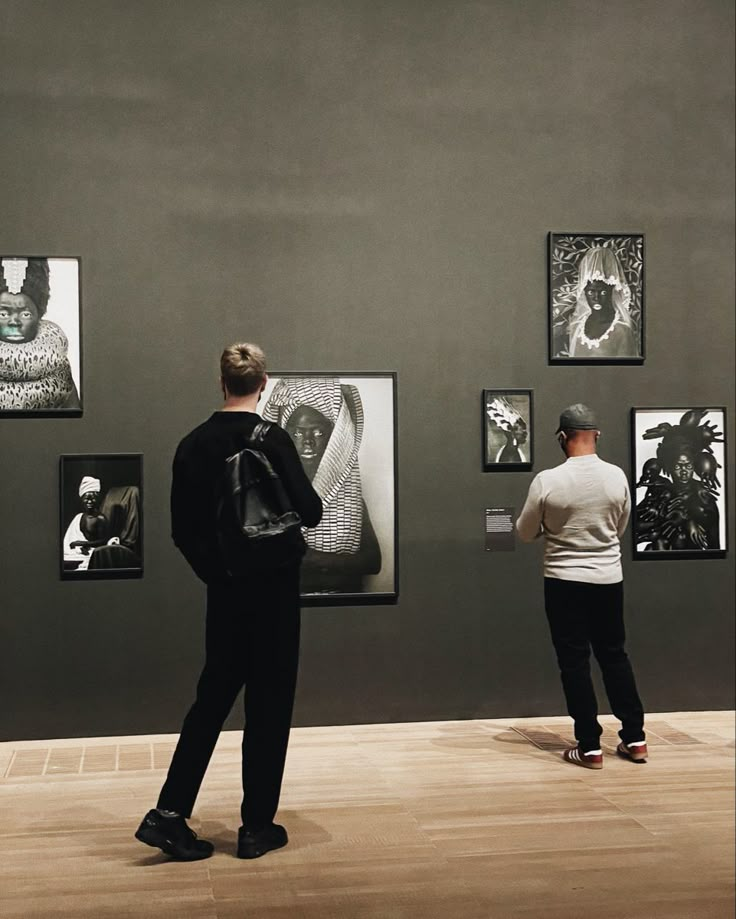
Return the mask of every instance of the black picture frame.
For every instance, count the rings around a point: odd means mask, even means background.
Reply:
[[[395,603],[399,595],[397,374],[393,372],[311,372],[271,371],[259,408],[263,418],[280,424],[293,436],[304,465],[324,503],[324,517],[319,527],[304,532],[309,547],[302,565],[302,604],[306,606],[339,606]],[[312,449],[295,426],[297,421],[307,422],[296,410],[307,405],[332,427],[313,459],[305,455]]]
[[[677,559],[723,559],[728,554],[727,451],[726,407],[707,406],[671,407],[635,407],[631,409],[630,422],[632,485],[632,551],[634,560]],[[705,540],[705,545],[699,547],[694,540]],[[690,462],[678,463],[683,455]],[[693,525],[698,526],[693,540]]]
[[[482,389],[481,402],[482,449],[483,470],[487,472],[498,471],[530,471],[533,465],[533,389],[499,388]],[[523,458],[519,460],[511,458],[515,452]]]
[[[549,232],[548,238],[548,360],[551,365],[571,364],[580,365],[641,365],[645,362],[646,322],[645,281],[645,238],[643,233],[628,232],[614,233],[575,233]],[[611,282],[601,289],[612,288],[609,301],[613,316],[611,325],[597,338],[586,336],[586,320],[591,314],[588,296],[583,289],[585,278],[600,280],[605,276]],[[609,250],[604,256],[586,255],[594,249]]]
[[[20,418],[77,417],[83,415],[82,267],[82,258],[77,256],[25,255],[1,255],[0,260],[0,296],[23,293],[33,301],[40,298],[40,317],[36,316],[33,338],[27,341],[12,341],[4,336],[0,312],[0,415]],[[42,277],[44,262],[48,269],[46,282]],[[26,268],[13,269],[12,264],[24,263]],[[22,361],[14,354],[16,348],[22,351]],[[15,308],[18,304],[11,301],[10,306]]]
[[[143,576],[143,456],[139,453],[117,453],[113,454],[62,454],[59,461],[60,530],[59,537],[60,576],[62,580],[83,580],[125,578],[139,578]],[[83,493],[98,494],[97,503],[84,514]],[[83,541],[99,543],[92,546],[73,545]],[[97,519],[85,524],[84,516]]]

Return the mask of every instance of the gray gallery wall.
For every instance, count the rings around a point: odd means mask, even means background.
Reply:
[[[0,419],[0,738],[7,739],[177,730],[201,661],[203,591],[169,542],[167,516],[170,461],[179,438],[218,404],[216,361],[222,345],[243,337],[261,342],[277,370],[398,371],[401,598],[395,606],[305,610],[297,724],[559,714],[564,708],[542,609],[539,546],[495,556],[482,550],[484,507],[521,504],[533,474],[482,474],[479,395],[483,387],[531,387],[535,393],[536,470],[561,460],[552,434],[559,408],[582,397],[600,410],[603,457],[629,468],[628,416],[631,405],[728,405],[733,425],[733,6],[730,0],[516,0],[324,0],[208,2],[204,0],[0,0],[2,139],[2,254],[79,255],[83,261],[85,411],[81,419]],[[630,648],[649,710],[723,709],[733,707],[733,511],[728,560],[632,562],[628,536],[625,562]],[[546,348],[546,235],[548,231],[644,231],[647,243],[647,361],[636,367],[548,367]],[[146,573],[141,581],[60,582],[57,571],[59,453],[123,451],[145,453]],[[736,499],[731,443],[730,508]]]

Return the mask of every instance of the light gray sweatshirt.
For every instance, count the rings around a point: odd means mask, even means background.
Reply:
[[[593,454],[569,458],[560,466],[540,472],[532,481],[527,499],[516,524],[518,536],[527,543],[540,536],[545,537],[544,577],[601,584],[617,583],[622,580],[620,538],[624,533],[630,516],[631,502],[627,479],[622,469]]]

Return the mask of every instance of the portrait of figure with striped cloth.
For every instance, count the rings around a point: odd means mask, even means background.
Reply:
[[[275,374],[271,376],[264,397],[263,419],[278,423],[290,434],[306,472],[323,502],[324,511],[321,523],[316,528],[304,531],[308,549],[302,567],[302,595],[336,597],[381,592],[387,585],[393,593],[393,463],[386,460],[393,459],[393,379],[317,374]],[[380,442],[370,445],[366,442],[368,433],[378,437],[380,431]],[[389,466],[390,482],[382,481],[380,476]],[[363,392],[367,394],[368,418],[364,406]]]

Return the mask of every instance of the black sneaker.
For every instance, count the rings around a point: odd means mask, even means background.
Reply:
[[[246,831],[245,827],[241,826],[238,832],[237,858],[251,859],[260,857],[269,851],[283,847],[288,844],[288,836],[284,826],[272,824],[261,830],[257,831]]]
[[[211,856],[214,850],[213,844],[205,840],[198,839],[196,834],[191,830],[182,816],[164,817],[155,810],[149,810],[135,834],[138,840],[150,846],[159,848],[168,855],[177,860],[188,861],[200,860]]]

